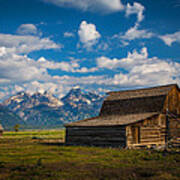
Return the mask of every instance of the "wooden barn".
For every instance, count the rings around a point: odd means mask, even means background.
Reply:
[[[2,136],[3,132],[3,128],[1,124],[0,125],[0,136]]]
[[[179,87],[175,84],[169,85],[149,88],[123,91],[113,92],[109,92],[107,98],[104,100],[99,116],[67,124],[65,124],[66,130],[66,144],[73,145],[93,145],[108,146],[127,147],[129,148],[137,146],[160,146],[164,145],[171,139],[175,138],[180,137],[180,92]]]

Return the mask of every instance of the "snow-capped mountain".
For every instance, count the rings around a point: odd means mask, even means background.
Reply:
[[[103,97],[96,94],[90,93],[92,92],[88,92],[86,93],[82,92],[80,88],[74,88],[70,90],[68,94],[61,99],[64,104],[69,104],[67,103],[74,105],[75,107],[80,104],[83,105],[90,105],[94,102],[98,102],[99,101],[101,102]]]
[[[43,104],[45,104],[51,107],[55,107],[57,108],[63,105],[63,102],[61,101],[52,94],[46,91],[43,93],[43,94],[38,92],[32,95],[31,98],[35,103],[36,101],[36,105]]]
[[[41,93],[38,92],[32,95],[29,94],[25,92],[20,92],[13,96],[3,102],[3,105],[7,106],[10,109],[15,112],[19,110],[20,109],[31,108],[35,106],[41,105],[43,104],[52,107],[58,107],[63,105],[63,103],[54,96],[51,94],[47,92]]]
[[[38,127],[54,127],[57,125],[61,125],[64,123],[70,122],[86,118],[95,116],[99,113],[104,97],[90,92],[82,92],[80,88],[75,87],[69,91],[69,93],[61,99],[59,99],[47,92],[41,93],[38,92],[32,95],[25,92],[21,92],[11,97],[3,102],[3,106],[7,108],[21,118],[28,126],[33,128]]]
[[[62,106],[64,113],[64,118],[66,121],[67,122],[72,121],[76,121],[78,120],[96,116],[98,115],[104,98],[103,96],[99,96],[99,95],[88,92],[86,93],[82,92],[80,88],[74,88],[70,90],[68,94],[61,99],[61,100],[64,104],[63,108]]]
[[[64,103],[51,94],[47,92],[41,93],[38,92],[32,95],[29,94],[25,92],[21,92],[11,97],[3,102],[3,106],[7,107],[8,109],[12,111],[22,119],[31,127],[44,125],[45,126],[49,126],[50,124],[54,125],[58,122],[56,122],[60,115],[60,111],[59,110],[60,108],[63,104]]]

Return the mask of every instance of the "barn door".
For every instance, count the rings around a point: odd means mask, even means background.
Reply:
[[[132,129],[132,134],[133,144],[137,144],[140,143],[140,127],[133,126]]]

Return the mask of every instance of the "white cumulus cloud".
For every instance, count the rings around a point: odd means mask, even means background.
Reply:
[[[17,33],[23,35],[35,35],[39,32],[38,31],[35,25],[33,24],[22,24],[22,26],[21,24],[17,30]]]
[[[80,40],[81,43],[83,43],[84,47],[88,49],[90,48],[97,43],[98,39],[101,37],[100,33],[96,30],[96,26],[93,24],[89,23],[89,25],[86,21],[82,21],[79,28],[78,33]]]
[[[43,57],[42,57],[37,60],[30,58],[26,55],[19,55],[13,52],[9,52],[7,48],[3,47],[0,47],[0,52],[4,52],[0,54],[0,84],[10,84],[21,83],[30,82],[35,80],[40,81],[48,81],[52,79],[52,76],[48,73],[48,69],[55,70],[55,69],[60,70],[66,72],[77,73],[75,72],[82,73],[93,72],[97,70],[97,68],[93,67],[94,68],[81,67],[75,60],[57,62],[48,60]]]
[[[83,11],[99,12],[102,13],[111,13],[119,11],[122,11],[124,8],[123,3],[122,5],[121,0],[42,0],[42,1],[54,4],[61,7],[74,8],[79,9]]]
[[[20,35],[4,34],[0,34],[0,47],[6,47],[8,51],[19,53],[28,53],[34,51],[45,49],[57,49],[62,47],[62,45],[58,44],[57,44],[53,41],[47,37],[48,38],[41,38],[37,36],[27,35]]]
[[[37,64],[41,67],[48,69],[60,69],[62,71],[75,73],[77,72],[82,73],[93,72],[97,71],[97,68],[96,67],[90,68],[84,67],[80,67],[80,66],[77,62],[72,60],[72,61],[65,62],[65,61],[58,62],[50,61],[47,60],[43,57],[42,57],[38,59]]]
[[[172,43],[176,42],[180,43],[180,31],[178,31],[172,34],[168,34],[160,36],[158,37],[163,40],[166,45],[171,46],[172,44]]]
[[[115,74],[113,78],[111,80],[114,85],[127,86],[125,87],[132,86],[142,86],[163,84],[172,83],[179,83],[180,81],[180,63],[165,60],[157,58],[158,57],[148,57],[148,53],[147,48],[143,47],[139,53],[135,50],[131,53],[132,52],[129,52],[126,58],[118,59],[117,58],[111,59],[107,57],[101,57],[97,58],[97,66],[100,68],[104,68],[113,70],[117,69],[121,69],[121,73]]]
[[[36,61],[30,58],[28,58],[25,54],[24,56],[15,54],[16,53],[9,53],[7,50],[6,53],[2,56],[0,56],[0,77],[1,81],[3,78],[3,82],[1,83],[11,83],[28,82],[33,80],[34,79],[42,80],[47,78],[48,80],[49,76],[46,69],[42,67],[39,66]]]
[[[144,13],[145,8],[142,4],[135,2],[131,5],[128,3],[125,10],[126,16],[127,17],[128,17],[133,14],[135,14],[137,15],[137,19],[134,26],[130,28],[124,33],[115,34],[113,37],[113,38],[117,38],[121,40],[121,43],[125,46],[129,44],[129,40],[130,41],[137,39],[148,39],[154,36],[155,34],[145,29],[139,29],[140,23],[144,18],[143,11]]]
[[[128,16],[132,14],[137,14],[137,21],[138,23],[142,21],[144,18],[143,11],[145,10],[144,6],[139,3],[135,2],[134,2],[132,6],[128,3],[126,7],[126,16]]]
[[[113,69],[122,68],[129,69],[135,66],[135,65],[139,65],[140,63],[140,65],[145,62],[145,61],[148,57],[148,55],[147,48],[143,47],[145,48],[142,48],[140,53],[139,53],[135,50],[131,53],[132,52],[128,52],[128,54],[126,58],[119,59],[115,58],[111,59],[107,57],[105,57],[103,56],[96,59],[97,63],[97,66],[101,68]]]
[[[132,27],[126,31],[124,35],[119,35],[120,40],[121,39],[130,41],[136,39],[147,39],[151,38],[154,34],[153,33],[148,31],[149,30],[138,29],[138,25],[134,25],[136,26]]]

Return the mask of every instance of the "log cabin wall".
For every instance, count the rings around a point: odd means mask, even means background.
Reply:
[[[166,126],[166,122],[165,115],[161,114],[160,115],[150,119],[146,119],[138,123],[133,124],[129,125],[126,127],[127,145],[129,147],[137,146],[142,145],[146,146],[149,145],[161,145],[165,144],[165,138]]]
[[[168,138],[167,136],[168,140],[172,139],[175,139],[179,137],[180,137],[180,121],[170,117],[169,119],[168,117],[169,123],[169,128],[167,134]]]
[[[167,125],[167,140],[173,139],[179,137],[180,137],[180,92],[178,87],[174,87],[168,94],[165,101],[164,105],[163,112],[167,115],[166,120],[168,120]],[[168,113],[167,111],[168,109]]]
[[[125,147],[126,145],[126,130],[125,126],[116,126],[112,127],[108,126],[109,127],[66,127],[66,144],[71,145],[81,145],[100,146],[106,146],[121,147]]]
[[[178,88],[179,87],[174,86],[176,87],[173,87],[171,91],[170,91],[166,97],[166,99],[164,103],[163,112],[167,113],[166,112],[167,108],[168,110],[168,111],[176,115],[180,115],[180,92]]]

